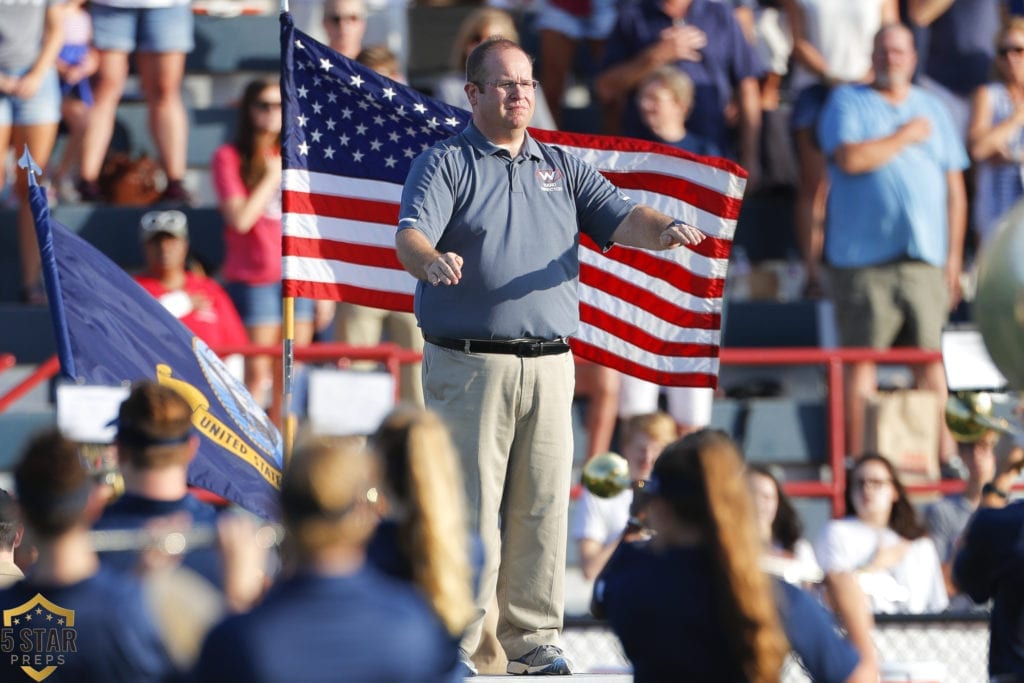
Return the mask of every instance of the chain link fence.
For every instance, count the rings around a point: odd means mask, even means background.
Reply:
[[[969,683],[987,680],[988,620],[985,614],[971,615],[880,615],[876,617],[875,642],[882,664],[892,666],[893,676],[886,681],[914,680],[910,678],[900,678],[896,672],[916,663],[930,664],[933,670],[937,664],[944,672],[943,683]],[[629,673],[631,668],[618,640],[605,623],[596,619],[567,619],[562,637],[563,647],[573,660],[579,673]],[[797,659],[792,657],[787,662],[782,679],[783,683],[803,683],[810,680]]]

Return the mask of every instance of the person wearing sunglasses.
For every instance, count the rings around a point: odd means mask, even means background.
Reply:
[[[238,125],[234,139],[216,149],[211,162],[211,173],[225,225],[225,258],[222,271],[225,287],[243,321],[251,342],[260,345],[273,345],[281,340],[282,311],[281,180],[280,132],[282,127],[281,90],[276,80],[259,78],[247,83],[240,103]],[[249,356],[246,363],[245,385],[260,405],[269,405],[272,419],[279,418],[282,394],[280,387],[282,372],[273,368],[281,361],[268,356]],[[295,342],[299,345],[309,344],[313,336],[316,307],[312,299],[295,300]],[[330,302],[322,302],[323,316],[329,320],[334,313]]]
[[[465,109],[470,108],[464,88],[466,80],[465,68],[467,59],[471,51],[483,41],[493,37],[502,37],[515,42],[519,42],[519,34],[512,15],[501,9],[494,7],[481,7],[469,13],[459,25],[453,40],[449,60],[450,70],[438,78],[433,87],[433,96],[447,104]],[[542,89],[535,91],[535,107],[532,123],[534,127],[550,130],[554,130],[556,125]]]
[[[997,79],[978,88],[974,93],[968,134],[969,152],[975,164],[975,191],[973,207],[973,224],[982,245],[995,233],[999,220],[1024,194],[1022,179],[1022,165],[1024,161],[1024,17],[1012,17],[996,37],[997,57],[995,64]]]

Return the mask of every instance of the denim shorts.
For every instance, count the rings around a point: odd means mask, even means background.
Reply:
[[[250,327],[258,325],[273,325],[282,323],[282,287],[279,282],[263,285],[254,285],[238,282],[227,282],[224,288],[235,306],[245,326]],[[295,321],[310,322],[314,319],[314,301],[309,299],[296,298],[294,304]]]
[[[37,91],[32,97],[26,100],[9,95],[0,94],[0,125],[5,127],[50,124],[58,123],[61,118],[60,108],[61,102],[61,92],[56,69],[50,69],[43,78]],[[29,67],[13,72],[19,76],[28,71]]]
[[[798,92],[791,116],[791,130],[795,132],[805,129],[812,129],[816,136],[817,123],[830,93],[830,87],[819,83],[808,86]]]
[[[110,51],[156,53],[191,52],[194,47],[193,16],[190,4],[179,4],[168,7],[148,8],[132,8],[114,7],[91,3],[89,8],[93,29],[93,44],[97,49]]]
[[[551,30],[577,40],[583,39],[602,40],[607,38],[615,24],[617,17],[616,1],[612,0],[592,0],[592,13],[587,16],[578,16],[570,13],[550,3],[544,3],[537,15],[535,30]]]

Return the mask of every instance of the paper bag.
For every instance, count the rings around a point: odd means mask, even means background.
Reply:
[[[868,402],[865,423],[865,449],[879,453],[891,461],[897,470],[904,485],[937,481],[939,477],[938,451],[939,443],[939,400],[935,392],[924,390],[899,390],[879,394]]]

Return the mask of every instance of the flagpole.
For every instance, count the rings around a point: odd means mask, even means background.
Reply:
[[[287,13],[289,10],[289,5],[288,0],[281,0],[280,3],[280,13]]]
[[[283,456],[283,464],[286,468],[293,449],[296,427],[296,420],[292,408],[294,356],[294,297],[283,297],[283,343],[282,347],[283,357],[282,369],[283,375],[282,420]]]

